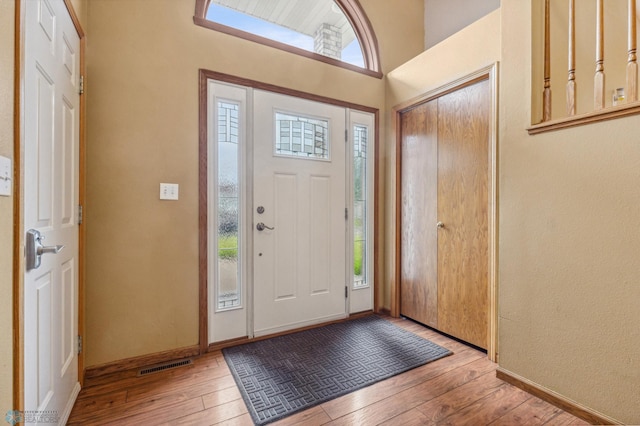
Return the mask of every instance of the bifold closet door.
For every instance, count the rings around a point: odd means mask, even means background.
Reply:
[[[438,98],[438,220],[441,224],[438,233],[438,329],[482,348],[487,348],[488,324],[488,223],[489,139],[491,108],[491,86],[489,80],[483,80]]]
[[[402,194],[401,203],[401,277],[400,284],[401,304],[401,315],[405,316],[437,329],[438,323],[437,236],[437,184],[438,168],[437,161],[438,143],[437,139],[438,127],[437,122],[438,114],[437,99],[420,105],[401,114],[401,190]]]

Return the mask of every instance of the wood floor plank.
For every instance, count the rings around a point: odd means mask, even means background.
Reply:
[[[416,409],[411,409],[380,424],[380,426],[419,426],[432,425],[433,423],[429,422],[428,418],[422,413]]]
[[[238,400],[242,398],[240,391],[237,387],[230,387],[225,389],[219,390],[202,396],[203,401],[205,409],[216,407],[230,402]]]
[[[525,392],[506,384],[498,387],[496,391],[491,393],[440,421],[438,421],[437,425],[459,425],[463,423],[478,425],[487,425],[496,419],[503,416],[532,397],[531,395]]]
[[[130,402],[152,398],[157,395],[168,393],[181,393],[191,397],[200,396],[209,393],[235,387],[235,382],[229,373],[220,377],[209,377],[208,375],[200,376],[190,376],[185,379],[179,379],[168,381],[152,386],[146,385],[134,386],[130,388],[127,397],[127,402]]]
[[[287,425],[354,424],[358,425],[381,424],[389,426],[451,424],[483,425],[493,422],[494,426],[513,424],[543,424],[555,426],[587,424],[578,418],[545,403],[494,377],[496,365],[487,360],[486,354],[411,321],[401,319],[389,319],[394,324],[453,351],[452,355],[393,377],[348,395],[295,414],[276,423],[280,426]],[[89,379],[82,389],[70,416],[68,425],[150,425],[167,424],[246,426],[254,424],[220,350],[194,359],[193,365],[138,378],[135,369]]]
[[[332,424],[348,426],[355,424],[378,424],[403,413],[469,382],[483,375],[494,375],[495,367],[488,359],[480,359],[453,370],[393,395],[385,399],[353,412],[335,420]]]
[[[494,374],[485,374],[448,392],[421,405],[416,408],[424,414],[431,422],[438,422],[450,415],[451,415],[502,387],[507,385],[503,382],[496,378]]]
[[[524,403],[514,409],[490,424],[493,426],[513,426],[511,425],[526,426],[543,425],[558,415],[563,410],[536,397],[532,397]]]
[[[183,425],[191,425],[195,426],[212,425],[226,421],[230,421],[248,412],[243,400],[240,399],[208,409],[190,413],[183,413],[170,419],[166,422],[160,423],[156,422],[153,424],[160,424],[168,426]],[[148,424],[146,423],[138,423],[141,424]]]
[[[574,426],[581,425],[579,426],[589,425],[589,423],[583,420],[578,418],[567,412],[562,411],[558,415],[546,422],[545,425],[552,426],[570,426],[568,425]]]
[[[474,350],[459,352],[454,356],[445,358],[425,365],[412,370],[404,374],[396,376],[344,396],[322,404],[322,406],[333,420],[337,419],[351,412],[361,409],[365,407],[425,381],[465,365],[482,357],[483,354]]]
[[[288,417],[274,423],[277,426],[311,426],[327,424],[331,419],[324,410],[319,406],[317,406],[312,408]]]
[[[101,410],[109,409],[115,406],[123,404],[126,402],[127,390],[123,390],[95,396],[92,397],[78,398],[72,410],[71,417],[74,417],[74,412],[78,413],[85,412],[93,412]]]
[[[204,408],[201,398],[195,398],[176,404],[166,405],[156,410],[130,416],[111,422],[105,423],[105,426],[136,425],[145,425],[158,424],[160,419],[163,421],[172,421],[178,418],[184,417],[194,413],[202,413]]]
[[[254,423],[249,413],[244,414],[215,424],[217,426],[253,426]]]
[[[193,398],[180,393],[165,393],[157,395],[152,398],[119,404],[102,410],[89,410],[74,413],[69,419],[69,423],[85,424],[88,421],[105,422],[122,419],[133,415],[153,412],[165,406],[178,404],[197,399],[203,410],[204,408],[201,395]]]

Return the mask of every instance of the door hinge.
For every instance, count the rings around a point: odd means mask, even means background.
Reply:
[[[82,337],[83,336],[79,335],[77,337],[77,353],[79,356],[82,352]]]
[[[345,220],[348,220],[348,208],[345,208]]]
[[[78,205],[78,216],[77,221],[78,225],[81,225],[83,222],[83,207],[82,205]]]
[[[79,87],[79,93],[80,95],[84,94],[84,75],[80,76]]]
[[[345,298],[348,298],[348,286],[345,286]]]

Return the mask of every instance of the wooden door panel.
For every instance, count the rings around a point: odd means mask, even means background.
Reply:
[[[484,80],[438,98],[438,219],[445,225],[438,232],[438,329],[482,348],[487,348],[488,322],[488,195],[489,153],[488,149],[491,103],[491,88],[489,80]]]
[[[401,218],[402,229],[401,242],[401,314],[424,324],[434,327],[438,327],[437,240],[437,154],[438,150],[437,131],[437,120],[438,114],[437,101],[431,101],[403,113],[401,119],[402,143],[401,189],[402,193]]]

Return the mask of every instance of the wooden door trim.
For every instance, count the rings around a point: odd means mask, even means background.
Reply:
[[[85,112],[86,104],[86,98],[85,94],[86,86],[86,81],[84,81],[83,90],[80,94],[79,99],[79,113],[78,172],[79,186],[78,203],[84,210],[86,202],[86,183],[85,178],[86,156],[85,132],[86,130],[86,116]],[[85,277],[85,252],[86,222],[83,216],[83,223],[79,224],[78,235],[78,323],[78,335],[84,339]],[[80,21],[70,0],[63,0],[68,11],[79,38],[80,43],[79,60],[79,68],[80,76],[86,80],[85,56],[86,42],[86,37]],[[83,350],[78,356],[78,381],[82,384],[84,380],[84,363],[85,351]],[[83,214],[87,211],[83,210]]]
[[[373,282],[374,312],[383,312],[378,291],[378,283],[382,282],[381,271],[378,260],[381,258],[378,233],[379,227],[379,192],[383,185],[379,169],[382,160],[379,155],[380,127],[379,109],[323,96],[223,73],[205,69],[199,69],[199,125],[199,207],[198,211],[199,225],[199,328],[198,332],[200,355],[209,351],[216,345],[209,345],[208,340],[208,250],[207,245],[208,233],[207,213],[208,203],[207,170],[207,154],[208,80],[212,80],[291,96],[372,114],[374,115],[375,136],[374,141],[374,174],[373,227],[374,231],[373,252],[374,263]]]
[[[14,43],[15,54],[14,59],[14,110],[13,179],[13,195],[14,199],[13,228],[13,328],[13,410],[24,411],[24,366],[23,309],[23,277],[24,257],[21,253],[23,221],[22,202],[23,197],[22,184],[22,160],[23,156],[22,141],[22,130],[23,116],[21,107],[23,100],[21,83],[24,79],[23,65],[24,61],[24,42],[23,31],[24,15],[23,0],[15,0]]]
[[[24,61],[25,19],[23,5],[26,0],[15,0],[14,41],[14,114],[13,121],[14,129],[13,158],[14,168],[12,177],[13,181],[14,212],[13,217],[13,327],[13,409],[24,411],[24,282],[23,278],[24,264],[24,257],[22,252],[24,211],[23,207],[24,193],[22,181],[24,154],[23,134],[24,116],[22,111],[23,101]],[[86,198],[85,175],[85,133],[86,129],[85,98],[81,93],[79,103],[79,150],[78,154],[79,204],[84,205]],[[84,273],[85,227],[79,225],[78,266],[78,334],[82,336],[84,332]],[[85,57],[86,37],[76,13],[70,0],[63,0],[80,40],[80,75],[85,76]],[[78,381],[82,384],[84,375],[84,350],[78,357]]]
[[[497,62],[393,107],[392,114],[394,130],[396,138],[395,145],[395,206],[394,236],[395,250],[393,259],[394,265],[390,293],[390,308],[391,316],[396,317],[400,316],[401,246],[402,227],[401,218],[402,190],[401,185],[402,155],[401,114],[420,104],[425,103],[483,80],[489,80],[492,91],[488,162],[489,162],[489,201],[488,205],[489,225],[488,235],[489,273],[488,304],[489,308],[487,353],[490,360],[496,362],[498,358],[498,252],[497,248],[498,226],[498,165],[497,160],[498,138],[498,89],[499,65]]]

